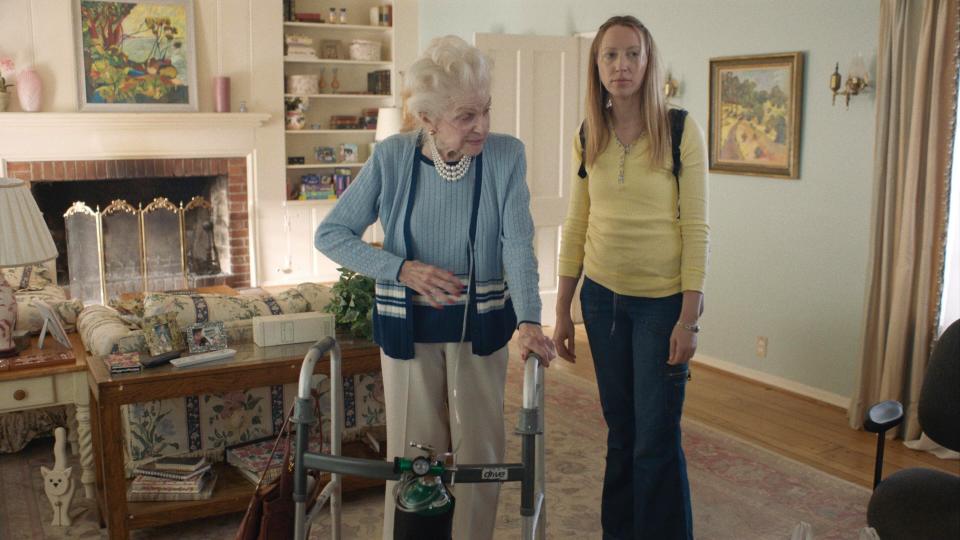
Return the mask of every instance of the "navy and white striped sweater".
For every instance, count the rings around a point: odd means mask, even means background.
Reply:
[[[413,174],[415,163],[419,163],[418,132],[395,135],[379,143],[353,183],[316,231],[315,246],[326,255],[341,265],[376,279],[376,308],[374,314],[374,337],[386,354],[394,358],[407,359],[414,357],[413,302],[415,293],[397,281],[402,262],[411,258],[409,225],[413,196],[431,196],[430,192],[416,189],[417,175]],[[473,354],[489,355],[505,345],[513,334],[518,321],[539,323],[541,307],[538,289],[539,278],[532,244],[534,231],[529,205],[530,197],[525,178],[526,168],[523,143],[512,136],[490,133],[482,153],[475,160],[478,196],[473,197],[472,217],[476,216],[474,280],[468,316]],[[385,234],[383,249],[374,248],[361,240],[362,233],[379,218]],[[453,259],[464,250],[468,244],[466,237],[463,242],[439,247],[450,252],[435,254],[438,259]],[[437,215],[436,230],[445,227],[441,213]]]

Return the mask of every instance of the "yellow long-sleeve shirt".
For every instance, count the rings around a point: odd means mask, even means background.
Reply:
[[[707,213],[706,157],[703,132],[688,114],[681,142],[681,169],[678,188],[670,166],[672,162],[668,156],[664,167],[650,168],[649,140],[642,136],[624,156],[623,147],[612,138],[606,148],[587,169],[588,177],[582,180],[576,174],[580,164],[581,147],[578,135],[574,142],[570,205],[563,229],[559,263],[559,275],[577,278],[582,271],[592,280],[619,294],[633,296],[660,298],[686,290],[703,291],[709,240]],[[624,162],[623,182],[618,181],[621,158]],[[680,215],[677,219],[678,195]]]

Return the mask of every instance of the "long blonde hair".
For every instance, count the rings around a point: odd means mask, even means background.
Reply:
[[[605,150],[610,141],[608,125],[611,121],[612,110],[605,107],[610,95],[602,84],[597,63],[600,47],[606,31],[613,26],[623,26],[636,30],[645,46],[647,60],[646,70],[638,94],[644,134],[648,137],[651,155],[651,166],[666,166],[666,157],[671,155],[670,144],[670,132],[667,102],[661,90],[663,86],[663,75],[660,68],[659,55],[654,41],[648,29],[635,16],[613,16],[601,25],[591,45],[587,94],[585,106],[586,114],[586,164],[593,165],[597,156]]]

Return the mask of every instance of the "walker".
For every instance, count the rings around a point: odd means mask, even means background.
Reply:
[[[515,433],[522,437],[522,463],[462,464],[448,464],[433,455],[410,458],[396,457],[393,462],[341,456],[342,385],[334,383],[341,380],[341,351],[336,339],[329,337],[315,343],[307,353],[301,368],[293,422],[298,424],[296,444],[293,500],[295,504],[295,540],[305,540],[311,524],[329,499],[331,516],[331,540],[341,540],[341,478],[343,474],[402,482],[411,487],[405,500],[400,502],[400,509],[430,515],[442,507],[445,487],[461,483],[494,482],[521,482],[522,540],[545,539],[545,497],[543,423],[544,391],[543,384],[543,369],[536,354],[528,355],[525,365],[522,405]],[[331,355],[330,369],[331,423],[330,455],[305,452],[308,446],[309,426],[318,422],[311,404],[310,385],[315,363],[329,351]],[[330,472],[330,480],[323,488],[310,514],[306,514],[307,469]],[[440,495],[431,499],[425,496],[426,491]],[[412,445],[432,453],[429,448],[411,442]]]

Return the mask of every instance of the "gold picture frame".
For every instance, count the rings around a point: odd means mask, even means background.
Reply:
[[[176,319],[176,314],[172,313],[160,315],[145,318],[143,323],[144,335],[150,354],[154,356],[173,351],[181,351],[185,349],[185,343],[183,335]]]
[[[803,70],[804,58],[802,52],[783,53],[714,58],[710,59],[709,136],[709,171],[718,173],[761,176],[791,179],[799,178],[800,149],[803,93]]]

